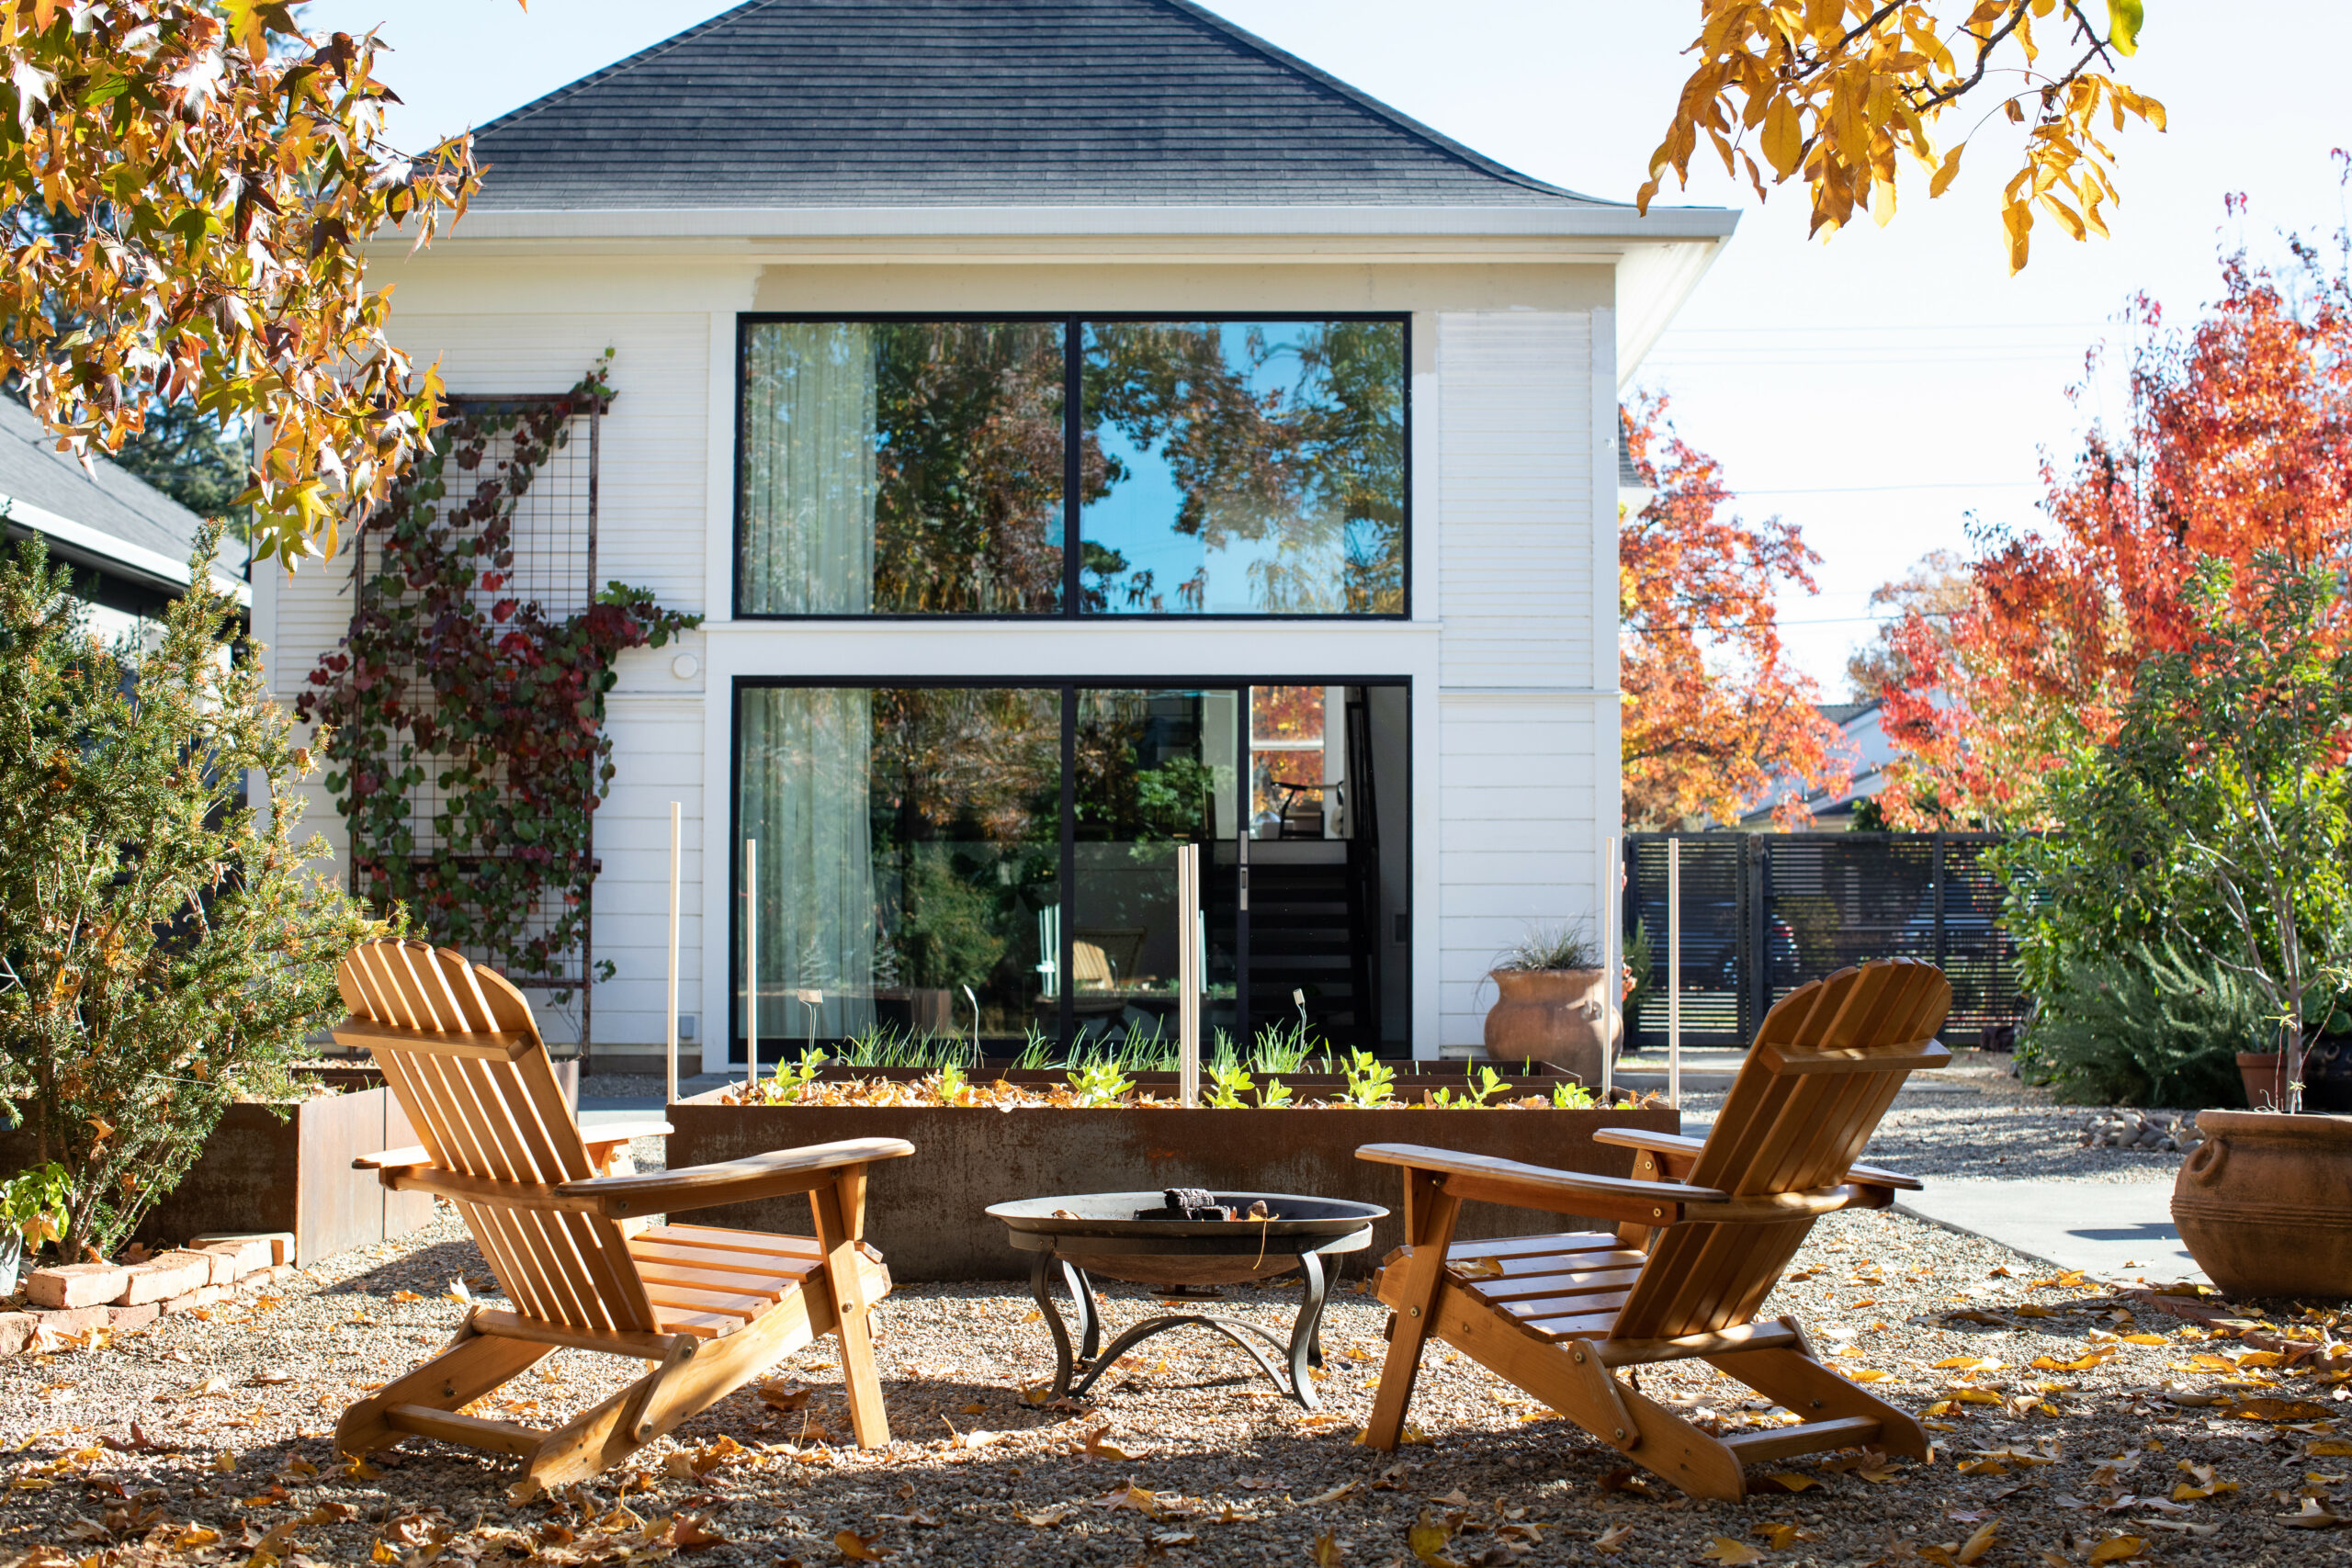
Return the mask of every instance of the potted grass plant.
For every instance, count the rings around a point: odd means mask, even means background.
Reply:
[[[1500,1061],[1548,1063],[1589,1086],[1602,1080],[1604,1059],[1613,1061],[1623,1045],[1623,1019],[1603,972],[1601,954],[1588,928],[1577,925],[1532,928],[1518,943],[1498,955],[1489,972],[1498,994],[1484,1022],[1484,1042],[1488,1057]]]

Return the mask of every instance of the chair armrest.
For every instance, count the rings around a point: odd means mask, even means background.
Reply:
[[[675,1131],[670,1122],[658,1119],[649,1119],[644,1121],[582,1126],[581,1130],[583,1142],[591,1148],[628,1141],[640,1136],[665,1136]]]
[[[1745,1197],[1677,1182],[1654,1182],[1561,1171],[1509,1160],[1408,1145],[1374,1145],[1359,1147],[1357,1157],[1442,1175],[1446,1192],[1460,1199],[1654,1226],[1690,1223],[1729,1223],[1781,1220],[1831,1212],[1864,1201],[1864,1193],[1847,1184],[1806,1191]]]
[[[1703,1147],[1704,1139],[1631,1128],[1603,1127],[1590,1134],[1593,1142],[1668,1155],[1694,1156]],[[1874,1166],[1857,1164],[1850,1166],[1843,1179],[1853,1184],[1905,1190],[1924,1190],[1924,1184],[1917,1179]]]
[[[1703,1138],[1622,1127],[1600,1127],[1590,1134],[1591,1142],[1658,1153],[1696,1155],[1703,1146]]]
[[[1370,1145],[1357,1149],[1357,1158],[1443,1175],[1447,1191],[1458,1197],[1550,1212],[1653,1225],[1678,1224],[1686,1206],[1710,1200],[1729,1201],[1729,1194],[1678,1183],[1645,1181],[1557,1170],[1510,1160],[1411,1145]]]
[[[677,1212],[807,1191],[828,1184],[842,1168],[914,1154],[914,1145],[899,1138],[863,1138],[813,1145],[682,1169],[595,1178],[564,1183],[553,1189],[560,1198],[581,1201],[613,1219]]]
[[[359,1156],[353,1160],[353,1168],[379,1170],[428,1166],[434,1163],[432,1155],[423,1146],[410,1146]]]

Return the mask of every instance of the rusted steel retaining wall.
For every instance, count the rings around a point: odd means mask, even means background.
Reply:
[[[1382,1204],[1393,1212],[1351,1269],[1369,1266],[1400,1243],[1401,1176],[1396,1168],[1357,1160],[1354,1150],[1368,1143],[1415,1143],[1578,1172],[1630,1177],[1633,1151],[1592,1143],[1590,1134],[1605,1125],[1679,1133],[1679,1114],[1671,1109],[1555,1110],[1303,1109],[1216,1111],[1171,1108],[1015,1109],[720,1105],[713,1095],[671,1103],[667,1161],[672,1169],[801,1145],[864,1136],[905,1137],[918,1153],[875,1168],[867,1194],[867,1238],[884,1253],[895,1279],[909,1281],[1022,1279],[1029,1267],[983,1212],[991,1203],[1041,1196],[1183,1186],[1285,1192]],[[695,1212],[693,1222],[806,1235],[813,1231],[807,1200],[794,1197]],[[1460,1235],[1485,1238],[1606,1226],[1598,1223],[1472,1202],[1464,1210]]]

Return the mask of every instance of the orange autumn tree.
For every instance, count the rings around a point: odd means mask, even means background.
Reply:
[[[2072,470],[2062,477],[2046,465],[2041,528],[1981,532],[1958,612],[1939,616],[1912,605],[1888,633],[1887,732],[1902,750],[1883,801],[1896,826],[2046,826],[2043,776],[2065,756],[2107,739],[2143,660],[2184,647],[2197,629],[2187,594],[2199,562],[2221,558],[2244,568],[2260,552],[2278,552],[2295,567],[2352,566],[2352,240],[2328,264],[2314,247],[2290,240],[2289,260],[2273,269],[2237,254],[2223,258],[2224,294],[2185,337],[2164,334],[2160,310],[2144,297],[2134,305],[2143,344],[2132,361],[2130,423],[2118,434],[2094,428]]]
[[[1786,660],[1776,617],[1775,593],[1785,583],[1814,590],[1810,569],[1818,559],[1792,525],[1776,517],[1756,525],[1724,514],[1733,499],[1717,461],[1686,444],[1666,421],[1667,399],[1644,396],[1622,418],[1627,453],[1655,496],[1620,525],[1622,742],[1624,821],[1631,828],[1675,828],[1694,820],[1733,822],[1771,790],[1776,818],[1790,826],[1805,818],[1804,792],[1835,784],[1848,776],[1849,761],[1835,751],[1841,734],[1818,710],[1815,684]]]

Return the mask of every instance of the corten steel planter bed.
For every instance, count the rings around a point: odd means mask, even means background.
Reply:
[[[1197,1187],[1223,1190],[1278,1190],[1397,1208],[1400,1184],[1393,1170],[1356,1159],[1359,1145],[1382,1142],[1427,1144],[1578,1172],[1627,1177],[1634,1152],[1593,1144],[1591,1132],[1605,1125],[1677,1134],[1680,1118],[1675,1110],[1199,1109],[1137,1107],[1091,1109],[725,1105],[715,1091],[669,1105],[668,1162],[674,1167],[722,1161],[784,1147],[868,1136],[905,1137],[917,1154],[877,1174],[868,1195],[867,1236],[889,1256],[893,1277],[909,1281],[1026,1279],[1030,1266],[983,1213],[989,1206],[1048,1193]],[[785,1198],[711,1211],[710,1224],[806,1235],[810,1223],[805,1200]],[[1479,1235],[1501,1236],[1577,1228],[1573,1219],[1473,1204]],[[1377,1224],[1368,1256],[1375,1261],[1404,1240],[1394,1215]]]
[[[149,1212],[136,1234],[142,1242],[175,1245],[200,1235],[283,1231],[295,1236],[295,1261],[308,1264],[340,1252],[407,1235],[431,1219],[435,1202],[428,1194],[389,1191],[371,1170],[354,1170],[352,1161],[360,1156],[414,1145],[418,1140],[390,1091],[380,1086],[273,1106],[255,1101],[231,1104],[177,1187]],[[0,1134],[0,1176],[35,1163],[35,1142],[28,1128]],[[557,1063],[558,1079],[576,1100],[576,1066]]]

